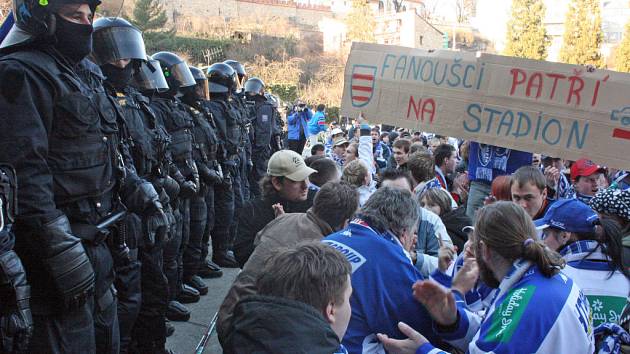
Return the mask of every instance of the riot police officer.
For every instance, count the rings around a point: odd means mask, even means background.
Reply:
[[[272,140],[274,136],[276,118],[275,113],[276,111],[273,106],[265,96],[265,84],[261,79],[253,77],[247,80],[244,86],[244,91],[248,101],[251,102],[255,113],[255,119],[252,123],[252,131],[253,135],[252,146],[252,156],[253,168],[250,176],[250,187],[253,197],[257,198],[261,196],[261,191],[258,182],[265,176],[267,169],[267,162],[271,156],[272,152]]]
[[[239,122],[241,129],[241,151],[239,155],[240,160],[239,179],[236,183],[240,185],[240,188],[235,189],[235,212],[237,215],[243,203],[250,199],[250,189],[249,176],[253,166],[252,162],[251,123],[255,118],[255,114],[252,108],[246,104],[246,98],[243,86],[247,78],[244,66],[236,60],[227,60],[223,63],[233,68],[237,85],[231,94],[229,102],[235,108],[239,116]],[[236,225],[234,225],[231,231],[232,237],[235,237],[236,229]],[[240,196],[238,195],[240,190]]]
[[[234,216],[235,198],[235,181],[239,175],[242,134],[238,112],[230,103],[230,97],[237,85],[234,71],[229,65],[221,63],[215,63],[208,68],[206,74],[209,84],[210,100],[204,102],[204,106],[208,109],[214,118],[217,128],[217,134],[223,146],[223,151],[218,158],[222,167],[223,177],[223,183],[214,184],[215,223],[212,236],[212,261],[222,267],[236,268],[238,264],[229,250],[232,240],[230,229],[235,220]]]
[[[120,331],[121,353],[129,352],[132,333],[141,309],[144,314],[135,327],[137,347],[140,352],[151,353],[163,352],[166,337],[165,318],[168,295],[168,284],[161,268],[162,256],[162,249],[170,222],[166,214],[170,212],[168,205],[165,214],[154,214],[163,218],[142,216],[142,221],[136,214],[130,214],[118,227],[118,242],[109,243],[113,250],[119,304],[118,313]],[[124,129],[132,163],[138,176],[151,183],[154,188],[162,193],[160,204],[167,201],[158,181],[165,177],[165,168],[164,154],[166,143],[170,138],[164,128],[157,124],[156,118],[149,106],[149,100],[130,85],[133,72],[139,68],[147,58],[141,32],[124,19],[118,18],[100,18],[94,22],[94,42],[93,57],[106,77],[105,86],[111,97],[117,102],[121,109]]]
[[[25,270],[18,256],[13,250],[15,236],[12,231],[12,226],[17,213],[17,183],[15,170],[11,166],[4,164],[0,164],[0,291],[0,353],[27,353],[28,344],[33,332],[33,325],[30,307],[30,288],[28,284]]]
[[[238,93],[239,92],[241,91],[245,83],[248,79],[248,75],[247,74],[244,66],[239,62],[235,60],[230,59],[225,61],[222,63],[229,65],[234,71],[237,76],[237,80],[236,84],[237,84],[234,91]]]
[[[158,94],[152,101],[151,106],[164,124],[171,137],[171,143],[168,147],[174,163],[171,167],[170,174],[177,182],[180,188],[179,194],[170,200],[175,212],[176,226],[170,241],[164,249],[164,268],[169,284],[169,293],[170,299],[167,317],[173,320],[189,320],[190,312],[180,302],[188,303],[199,301],[200,295],[197,290],[183,283],[183,254],[188,244],[190,233],[190,199],[199,192],[199,177],[196,165],[192,157],[193,125],[193,119],[181,101],[177,96],[181,95],[184,88],[195,85],[195,81],[186,63],[175,54],[168,52],[160,52],[151,56],[160,62],[165,77],[169,86],[169,91]]]
[[[163,252],[165,245],[169,243],[171,237],[176,228],[175,213],[171,206],[170,200],[178,197],[180,186],[168,173],[174,166],[168,148],[171,142],[171,138],[159,116],[155,115],[156,130],[163,141],[159,144],[156,152],[159,168],[156,172],[162,177],[153,182],[156,187],[160,192],[160,196],[169,220],[170,228],[162,247],[155,247],[151,250],[154,256],[145,255],[145,248],[141,249],[142,269],[142,282],[149,284],[150,288],[142,287],[149,290],[143,293],[143,300],[141,310],[136,324],[133,331],[133,342],[140,353],[161,353],[165,343],[163,328],[167,338],[175,332],[175,328],[167,318],[164,328],[160,324],[165,317],[165,308],[169,308],[169,285],[163,267]],[[161,67],[160,62],[148,56],[146,61],[142,61],[132,77],[131,86],[137,89],[149,102],[149,106],[159,92],[167,92],[169,88]],[[155,271],[147,271],[147,265],[148,261],[153,262],[150,266]],[[156,293],[150,295],[151,289],[159,289]],[[178,303],[179,307],[185,311],[187,310],[184,306]],[[151,123],[144,126],[150,127]],[[172,353],[172,350],[166,352]]]
[[[223,183],[223,175],[222,168],[218,161],[218,157],[220,144],[216,132],[216,124],[212,115],[204,102],[209,100],[208,81],[203,71],[194,67],[189,67],[196,82],[195,86],[188,89],[184,95],[182,100],[189,106],[189,110],[194,119],[194,127],[193,156],[198,168],[201,184],[201,190],[191,201],[191,234],[189,243],[184,255],[184,282],[196,288],[202,294],[208,293],[208,288],[198,274],[202,270],[209,267],[203,265],[208,253],[208,245],[210,234],[214,224],[214,185]]]
[[[230,239],[233,240],[236,238],[238,223],[238,216],[245,202],[249,201],[250,193],[249,175],[252,168],[250,130],[251,122],[254,118],[253,109],[246,104],[245,96],[241,84],[241,79],[246,79],[244,68],[241,64],[233,60],[228,60],[223,64],[226,64],[234,69],[234,80],[237,84],[234,90],[231,91],[227,101],[231,109],[235,114],[239,123],[241,140],[238,152],[238,165],[233,180],[234,202],[234,221],[230,227]]]
[[[3,79],[0,89],[0,158],[14,165],[21,183],[19,187],[19,206],[21,211],[16,221],[16,251],[22,259],[32,286],[32,307],[35,332],[28,351],[36,353],[114,353],[118,352],[118,328],[113,263],[106,241],[120,215],[120,199],[131,209],[143,211],[154,204],[146,187],[125,164],[116,111],[102,99],[104,91],[97,78],[98,67],[83,58],[92,51],[92,16],[99,2],[95,0],[58,0],[43,2],[15,0],[16,24],[1,44],[0,75]]]
[[[274,127],[272,135],[272,145],[271,143],[272,150],[272,154],[284,148],[282,135],[283,135],[284,122],[281,114],[279,110],[280,102],[278,97],[270,93],[266,92],[265,97],[272,106],[274,110],[274,115],[275,119]]]

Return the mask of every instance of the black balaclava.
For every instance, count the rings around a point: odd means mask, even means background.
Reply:
[[[107,82],[111,84],[114,88],[119,89],[123,89],[128,85],[131,80],[134,71],[133,68],[133,62],[130,62],[125,68],[121,68],[117,66],[108,63],[101,66],[102,73],[105,75]]]
[[[231,92],[225,93],[216,93],[210,92],[210,100],[218,100],[227,101],[229,97],[231,94]]]
[[[59,15],[55,15],[56,19],[56,27],[55,36],[57,40],[55,47],[67,58],[74,63],[77,63],[87,56],[92,50],[92,39],[93,25],[78,24],[66,20]]]
[[[180,90],[183,94],[181,98],[182,101],[187,104],[191,106],[196,106],[196,104],[199,99],[196,94],[195,90],[195,86],[188,86],[190,87],[185,87],[180,89]]]

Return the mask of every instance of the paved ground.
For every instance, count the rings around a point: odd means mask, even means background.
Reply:
[[[201,298],[201,300],[197,303],[185,305],[191,310],[191,319],[187,322],[173,322],[176,329],[175,333],[167,340],[167,347],[179,354],[189,354],[194,353],[196,347],[206,332],[211,321],[218,309],[237,274],[240,269],[223,269],[224,274],[223,277],[216,279],[204,279],[209,288],[209,293]],[[217,337],[215,329],[205,349],[204,354],[219,354],[222,352]]]

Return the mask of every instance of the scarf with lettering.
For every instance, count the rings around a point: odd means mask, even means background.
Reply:
[[[496,306],[496,301],[501,298],[511,290],[518,281],[522,278],[528,274],[528,270],[532,267],[532,262],[522,259],[517,259],[513,264],[510,270],[500,283],[498,290],[495,295],[490,307],[486,315],[487,317],[491,315],[494,311]]]

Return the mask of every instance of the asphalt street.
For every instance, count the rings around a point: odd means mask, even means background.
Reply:
[[[209,293],[201,298],[200,302],[185,305],[191,310],[191,319],[187,322],[172,322],[175,326],[176,330],[174,334],[167,339],[167,347],[179,354],[190,354],[195,353],[195,349],[206,332],[211,321],[218,309],[237,274],[240,269],[231,269],[223,268],[224,275],[220,278],[212,279],[204,279],[209,288]],[[215,330],[202,353],[207,354],[218,354],[222,353]]]

